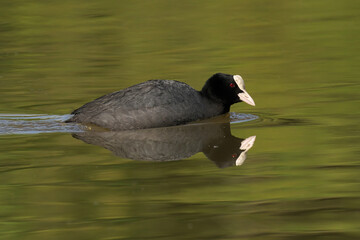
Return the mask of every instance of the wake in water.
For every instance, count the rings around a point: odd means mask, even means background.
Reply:
[[[239,123],[247,122],[255,120],[259,118],[258,116],[251,114],[240,113],[230,112],[230,124]]]
[[[47,133],[66,132],[70,133],[83,132],[88,128],[79,124],[71,123],[64,123],[65,120],[69,119],[72,115],[56,115],[34,114],[0,114],[0,135],[17,134],[30,134]],[[230,113],[230,123],[239,123],[246,122],[258,119],[258,116],[250,114],[236,113]]]
[[[65,124],[64,121],[68,119],[72,115],[54,115],[32,114],[0,114],[0,135],[11,134],[34,134],[43,133],[66,132],[79,132],[84,131],[85,128],[79,125],[71,124]]]

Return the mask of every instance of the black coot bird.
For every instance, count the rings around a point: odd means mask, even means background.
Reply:
[[[245,90],[244,81],[240,75],[233,75],[221,73],[217,73],[208,79],[201,91],[196,90],[184,83],[172,80],[150,80],[113,93],[105,95],[86,104],[72,112],[73,116],[65,122],[75,122],[85,124],[93,124],[113,131],[139,129],[162,127],[177,125],[209,118],[229,112],[231,105],[242,101],[251,105],[255,106],[254,100],[250,96]]]

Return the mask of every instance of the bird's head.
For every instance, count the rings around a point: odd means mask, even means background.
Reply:
[[[201,92],[206,96],[211,99],[215,101],[221,102],[227,105],[231,105],[238,102],[244,102],[250,105],[255,106],[255,102],[249,94],[245,89],[244,81],[240,75],[233,75],[221,73],[217,73],[210,77],[207,81],[204,86]]]

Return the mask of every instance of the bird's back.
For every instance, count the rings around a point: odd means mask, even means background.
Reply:
[[[197,120],[211,117],[220,114],[222,110],[222,106],[217,105],[204,98],[201,93],[184,83],[171,80],[151,80],[114,93],[108,94],[86,104],[71,113],[75,115],[67,122],[75,122],[93,124],[113,130],[123,130],[160,127],[176,125]]]

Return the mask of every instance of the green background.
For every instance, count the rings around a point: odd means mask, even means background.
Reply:
[[[136,161],[118,158],[105,149],[87,144],[73,138],[67,133],[0,135],[0,237],[6,239],[353,239],[360,237],[359,124],[359,29],[359,1],[267,1],[263,0],[229,1],[34,1],[0,1],[0,114],[65,114],[99,96],[151,79],[177,79],[200,89],[208,77],[217,72],[241,74],[250,93],[257,105],[235,104],[230,111],[259,115],[259,119],[248,123],[231,125],[233,135],[242,138],[257,135],[256,141],[243,166],[219,169],[201,153],[182,161],[158,163]]]

